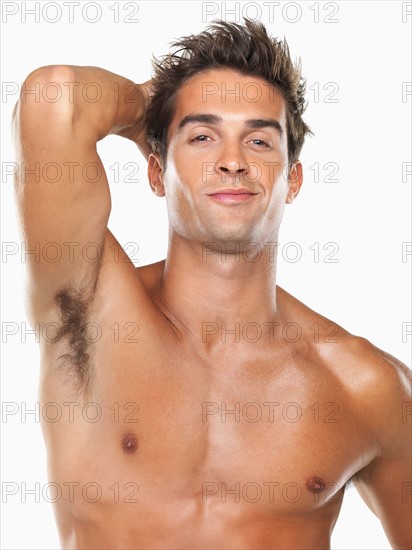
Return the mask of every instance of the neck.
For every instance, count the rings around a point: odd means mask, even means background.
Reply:
[[[167,316],[180,328],[197,336],[200,341],[206,344],[216,341],[221,341],[227,332],[227,340],[236,338],[236,330],[241,332],[250,326],[250,334],[252,339],[257,332],[249,323],[263,327],[263,323],[273,322],[279,317],[276,300],[276,250],[273,241],[267,244],[247,243],[220,244],[189,241],[171,232],[163,278],[157,295],[167,312]]]

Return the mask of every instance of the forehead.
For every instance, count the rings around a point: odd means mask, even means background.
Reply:
[[[175,113],[170,125],[169,135],[173,136],[180,121],[189,114],[198,113],[207,113],[216,114],[229,121],[256,118],[274,118],[280,122],[285,130],[286,120],[286,106],[281,92],[275,88],[263,79],[252,75],[245,75],[230,69],[215,69],[202,72],[190,78],[179,90],[176,95]]]

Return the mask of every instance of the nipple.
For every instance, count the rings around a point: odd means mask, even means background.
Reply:
[[[306,483],[307,489],[312,492],[316,494],[317,494],[323,491],[326,487],[326,483],[319,477],[314,476],[314,477],[309,478]]]
[[[122,447],[124,452],[129,454],[133,453],[137,450],[138,446],[138,441],[136,435],[132,433],[127,433],[123,436],[122,443]]]

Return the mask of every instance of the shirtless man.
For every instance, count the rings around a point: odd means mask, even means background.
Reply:
[[[217,22],[208,34],[187,38],[177,46],[186,50],[185,57],[165,59],[152,80],[141,85],[94,67],[51,66],[38,69],[26,78],[27,89],[56,82],[64,93],[58,102],[19,100],[15,114],[18,150],[26,170],[15,185],[28,247],[58,243],[63,254],[55,261],[32,262],[29,269],[30,322],[42,324],[40,402],[58,404],[65,413],[58,422],[44,422],[43,429],[48,452],[49,477],[57,492],[55,512],[63,548],[182,549],[328,549],[347,483],[352,479],[370,509],[378,516],[393,548],[411,548],[411,475],[408,369],[393,357],[306,307],[276,284],[276,242],[285,204],[293,202],[303,182],[299,154],[308,128],[302,120],[304,86],[284,44],[267,37],[264,27],[247,21],[245,26]],[[170,228],[167,260],[136,269],[107,227],[111,207],[109,187],[95,144],[111,133],[133,140],[148,160],[148,178],[153,192],[167,201]],[[36,179],[35,164],[58,163],[63,172],[59,181]],[[99,101],[87,102],[82,91],[93,81],[101,92]],[[91,262],[91,249],[101,253]]]

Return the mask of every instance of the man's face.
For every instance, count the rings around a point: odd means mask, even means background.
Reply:
[[[285,202],[291,202],[298,191],[301,183],[301,167],[294,168],[289,178],[286,124],[286,106],[281,94],[264,80],[253,76],[245,76],[230,69],[217,69],[203,72],[187,81],[178,91],[176,99],[176,110],[168,131],[167,169],[162,171],[158,162],[149,158],[149,173],[152,186],[157,194],[166,196],[170,226],[173,231],[190,241],[207,242],[259,242],[276,237],[283,214]],[[231,194],[243,189],[245,193]]]

